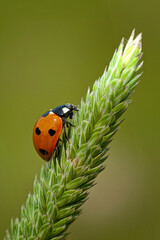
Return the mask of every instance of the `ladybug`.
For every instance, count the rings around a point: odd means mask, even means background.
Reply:
[[[55,149],[56,149],[62,130],[63,128],[64,130],[64,135],[67,140],[68,140],[65,129],[67,125],[73,126],[75,126],[66,119],[68,118],[72,119],[73,115],[73,110],[78,111],[77,107],[71,104],[64,104],[48,111],[41,116],[36,123],[33,130],[33,142],[36,150],[42,159],[49,161],[51,158]]]

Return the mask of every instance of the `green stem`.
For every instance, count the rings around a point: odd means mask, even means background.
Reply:
[[[88,190],[94,183],[95,177],[104,169],[103,162],[107,159],[108,146],[122,121],[118,120],[127,108],[130,102],[130,98],[139,80],[140,74],[136,74],[143,64],[139,62],[142,54],[141,41],[141,34],[134,39],[134,30],[125,48],[122,40],[119,47],[115,52],[108,69],[104,73],[101,78],[94,83],[92,91],[88,90],[85,101],[82,99],[78,114],[74,115],[73,123],[76,127],[68,130],[70,139],[69,143],[64,140],[61,146],[61,152],[59,156],[53,155],[53,159],[42,167],[39,181],[36,177],[34,183],[33,195],[29,194],[25,206],[22,206],[20,221],[19,219],[11,222],[11,230],[6,232],[5,240],[31,240],[36,239],[47,240],[51,239],[54,240],[65,239],[67,227],[77,218],[81,210],[81,206],[87,198]]]

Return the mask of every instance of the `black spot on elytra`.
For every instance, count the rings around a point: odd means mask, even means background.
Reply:
[[[55,130],[51,129],[49,129],[48,132],[50,135],[51,136],[52,136],[57,132]]]
[[[48,155],[48,151],[47,151],[43,149],[39,149],[39,152],[44,155]]]
[[[35,129],[35,133],[38,135],[40,135],[41,132],[39,128],[38,127]]]

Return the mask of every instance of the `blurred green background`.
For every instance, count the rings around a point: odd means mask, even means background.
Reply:
[[[6,229],[10,227],[10,219],[19,217],[21,204],[25,203],[28,193],[32,191],[32,187],[35,174],[39,175],[40,168],[44,163],[36,153],[32,143],[32,129],[39,116],[47,110],[61,104],[69,102],[78,105],[81,98],[85,96],[88,86],[92,86],[94,82],[103,72],[105,67],[109,62],[122,37],[128,39],[133,28],[136,28],[136,33],[143,32],[144,66],[142,80],[135,92],[128,110],[125,114],[126,119],[111,145],[110,157],[106,164],[107,168],[97,179],[97,184],[90,192],[90,197],[84,205],[83,213],[69,229],[71,233],[68,239],[73,240],[87,239],[98,240],[136,240],[160,240],[160,180],[159,121],[160,113],[159,108],[160,96],[159,66],[160,38],[159,17],[160,1],[154,1],[99,0],[85,1],[43,1],[39,0],[15,1],[0,1],[0,109],[1,113],[0,122],[0,153],[1,158],[0,165],[0,239],[3,239]]]

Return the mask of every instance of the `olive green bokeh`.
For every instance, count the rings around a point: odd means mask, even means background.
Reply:
[[[160,180],[159,125],[159,92],[160,86],[158,73],[160,32],[159,27],[159,10],[160,4],[155,1],[150,2],[142,1],[106,1],[102,0],[90,1],[33,1],[16,1],[1,1],[0,6],[0,106],[1,111],[0,130],[0,149],[1,153],[0,170],[0,211],[1,215],[0,226],[0,236],[2,240],[6,229],[10,227],[10,217],[18,217],[20,213],[20,207],[25,202],[28,192],[32,192],[32,185],[35,174],[39,174],[40,167],[44,163],[35,152],[32,142],[32,132],[33,126],[38,117],[47,110],[61,104],[69,102],[78,105],[82,96],[85,96],[88,86],[92,86],[94,80],[101,76],[106,65],[108,65],[115,49],[119,44],[122,37],[128,38],[133,28],[136,28],[136,33],[143,32],[144,66],[142,80],[132,97],[133,101],[125,115],[126,119],[111,145],[110,158],[106,164],[107,168],[98,178],[98,184],[91,190],[90,198],[85,204],[82,216],[76,221],[70,229],[71,233],[69,239],[78,240],[82,239],[137,240],[158,240],[160,236],[160,210],[159,206],[160,198],[159,184]]]

